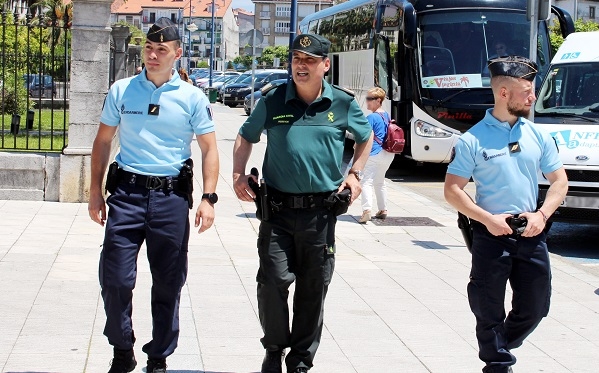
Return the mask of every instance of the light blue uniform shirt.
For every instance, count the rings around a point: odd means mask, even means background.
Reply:
[[[468,179],[472,177],[476,186],[475,202],[480,207],[493,214],[507,213],[514,214],[536,211],[538,195],[538,169],[545,174],[553,172],[562,167],[556,144],[550,135],[537,127],[532,122],[520,117],[511,129],[508,122],[500,122],[491,113],[493,109],[488,109],[484,118],[460,137],[455,147],[455,157],[448,167],[447,173]],[[508,144],[518,142],[520,151],[511,153]]]
[[[116,158],[119,167],[127,171],[145,175],[162,176],[177,176],[185,160],[191,157],[191,143],[194,134],[201,135],[215,131],[209,100],[200,89],[180,79],[178,74],[175,70],[170,80],[158,88],[146,78],[145,69],[141,74],[116,81],[107,94],[101,116],[101,122],[109,126],[119,126],[120,151]],[[158,115],[149,115],[149,104],[160,105]]]

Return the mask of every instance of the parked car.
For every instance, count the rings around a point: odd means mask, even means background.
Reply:
[[[247,78],[248,75],[251,76],[251,71],[247,71],[242,73],[242,74],[222,85],[218,88],[217,97],[217,101],[219,102],[223,102],[224,90],[226,86],[232,84],[239,83]]]
[[[48,75],[34,74],[24,74],[23,77],[24,84],[27,90],[30,97],[36,97],[45,98],[56,97],[56,85],[53,80],[52,76]]]
[[[278,70],[274,73],[273,71],[256,73],[254,82],[252,87],[252,78],[251,74],[245,78],[242,82],[228,85],[224,88],[224,102],[227,106],[234,107],[239,104],[243,104],[246,96],[251,93],[262,88],[267,84],[274,80],[281,79],[287,79],[288,75],[287,70]]]
[[[230,76],[222,75],[223,76],[219,76],[213,77],[212,84],[213,82],[212,88],[217,82],[221,82],[225,80],[230,78]],[[198,87],[203,88],[208,87],[210,82],[209,83],[209,79],[206,79],[205,81],[197,85]]]
[[[231,83],[238,78],[238,75],[229,75],[231,76],[226,76],[225,75],[224,80],[220,80],[216,82],[213,82],[213,83],[212,87],[218,89],[225,84]]]
[[[274,80],[270,82],[260,89],[254,92],[247,95],[244,100],[244,108],[245,114],[249,116],[262,96],[262,92],[263,92],[269,89],[273,86],[277,86],[287,82],[287,78]],[[251,100],[252,94],[254,97],[254,105],[255,106],[251,107]]]
[[[202,77],[200,77],[195,79],[196,86],[200,87],[202,83],[203,83],[210,80],[210,75],[209,73]],[[214,71],[213,70],[212,75],[213,80],[217,77],[222,76],[225,74],[221,71]]]

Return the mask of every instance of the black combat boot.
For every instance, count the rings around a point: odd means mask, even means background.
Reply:
[[[282,373],[282,360],[284,356],[284,350],[273,350],[275,351],[266,350],[266,354],[262,364],[261,373]]]
[[[166,363],[166,359],[148,359],[147,363],[146,372],[147,373],[166,373],[166,369],[167,367]]]
[[[113,358],[111,362],[111,367],[108,373],[126,373],[130,372],[134,370],[137,364],[135,358],[133,349],[129,350],[121,350],[114,347]]]

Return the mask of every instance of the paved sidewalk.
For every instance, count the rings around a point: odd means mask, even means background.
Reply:
[[[400,183],[389,183],[390,217],[428,217],[439,225],[395,226],[361,225],[356,222],[361,212],[356,202],[337,224],[337,250],[336,271],[327,297],[323,338],[311,373],[361,373],[480,372],[474,329],[474,318],[469,309],[466,292],[470,258],[456,225],[455,213],[402,187]],[[97,275],[103,228],[89,220],[86,204],[12,201],[0,201],[0,372],[106,373],[113,352],[102,332],[105,319]],[[193,231],[190,241],[188,282],[183,289],[181,313],[181,336],[178,349],[168,360],[169,373],[258,372],[262,360],[261,331],[257,313],[255,277],[258,263],[256,245],[258,225],[252,204],[239,202],[231,189],[232,149],[237,130],[246,117],[217,103],[214,107],[221,164],[216,221],[213,228],[200,235]],[[515,354],[520,360],[513,370],[518,373],[599,372],[599,279],[580,270],[553,256],[553,294],[550,314]],[[139,260],[138,284],[135,292],[133,318],[137,341],[135,350],[139,363],[135,372],[145,372],[145,356],[140,349],[150,338],[151,323],[149,306],[150,276],[143,248]],[[260,166],[265,144],[265,139],[254,148],[249,167]],[[200,169],[200,151],[194,144],[196,167]]]

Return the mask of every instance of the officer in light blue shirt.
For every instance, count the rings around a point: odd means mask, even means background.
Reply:
[[[188,241],[190,233],[189,210],[192,206],[193,178],[191,157],[191,143],[195,134],[202,154],[202,167],[203,193],[195,217],[195,225],[201,233],[212,226],[214,218],[214,205],[218,199],[215,192],[219,170],[218,152],[210,103],[199,89],[181,79],[173,67],[175,61],[181,57],[182,51],[177,25],[167,18],[161,18],[149,29],[144,47],[145,67],[139,75],[114,82],[106,97],[97,134],[92,148],[89,214],[92,220],[106,227],[100,262],[99,278],[106,315],[104,333],[113,349],[113,357],[109,373],[124,373],[133,371],[137,364],[134,354],[135,337],[132,322],[132,298],[136,280],[138,253],[144,241],[153,281],[151,293],[152,339],[141,348],[148,355],[146,373],[166,373],[166,359],[176,349],[179,333],[179,309],[181,289],[186,280]],[[116,135],[120,141],[120,150],[109,170],[106,187],[110,194],[105,203],[102,184],[111,152],[111,144]]]
[[[564,199],[567,191],[567,179],[553,138],[526,119],[536,98],[532,82],[537,72],[537,64],[523,57],[510,56],[493,59],[488,62],[495,104],[481,121],[460,137],[453,151],[452,159],[448,167],[444,189],[446,200],[461,213],[470,218],[472,223],[472,263],[468,293],[470,307],[476,318],[476,331],[479,347],[479,358],[485,363],[483,373],[508,373],[517,360],[510,350],[518,347],[548,313],[551,290],[551,274],[544,229],[547,220]],[[551,185],[542,206],[538,207],[538,174],[541,170]],[[504,307],[505,290],[508,279],[513,289],[512,308],[507,317]],[[471,177],[476,185],[476,195],[473,201],[464,190]]]

